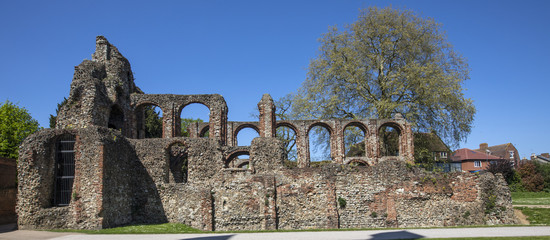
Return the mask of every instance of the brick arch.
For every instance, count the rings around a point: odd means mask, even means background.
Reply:
[[[296,136],[298,136],[299,132],[298,128],[293,124],[289,122],[283,121],[278,121],[275,128],[276,129],[280,127],[287,127],[291,129],[295,132]]]
[[[210,128],[209,125],[206,125],[200,129],[199,130],[199,136],[197,137],[204,137],[204,135],[205,135],[207,131],[209,131]]]
[[[346,148],[345,144],[346,139],[345,138],[345,134],[346,128],[351,127],[356,127],[360,129],[363,133],[363,143],[365,151],[363,156],[366,157],[371,155],[369,148],[368,136],[370,135],[370,132],[367,126],[363,123],[359,121],[351,121],[344,124],[339,133],[340,134],[339,138],[341,139],[341,142],[339,142],[341,151],[341,156],[342,158],[346,158]]]
[[[145,117],[143,114],[143,107],[148,106],[153,106],[158,107],[162,111],[163,119],[163,126],[161,126],[162,132],[162,136],[160,137],[165,137],[164,128],[164,115],[166,114],[165,107],[158,103],[158,102],[150,100],[143,100],[138,102],[132,106],[132,111],[134,116],[135,122],[133,128],[135,138],[145,138],[144,125]]]
[[[353,159],[349,161],[348,160],[347,164],[350,165],[356,164],[360,166],[362,165],[363,166],[370,166],[369,162],[366,161],[361,159]]]
[[[259,136],[260,132],[259,128],[257,124],[249,123],[244,123],[237,125],[237,127],[236,127],[231,135],[232,139],[230,140],[234,143],[237,143],[237,138],[238,134],[241,130],[246,128],[250,128],[254,130],[258,133]]]
[[[313,127],[319,126],[323,127],[328,130],[330,135],[332,136],[335,132],[333,127],[332,127],[328,124],[324,122],[318,121],[316,121],[312,123],[307,127],[306,135],[309,135],[310,132]]]
[[[229,167],[230,162],[237,158],[239,156],[246,155],[250,156],[250,152],[249,148],[238,148],[226,154],[226,157],[224,157],[224,167],[227,168]]]
[[[342,129],[342,134],[343,134],[346,128],[351,126],[360,128],[363,132],[366,138],[367,135],[368,137],[369,132],[368,128],[362,122],[356,121],[351,121],[344,125]]]
[[[395,121],[386,121],[378,125],[376,132],[376,140],[378,156],[381,157],[396,157],[403,156],[405,150],[403,146],[404,139],[405,127],[403,126],[399,123]],[[380,130],[384,127],[390,127],[394,128],[397,132],[398,136],[398,152],[397,156],[383,156],[381,152],[382,145],[381,147],[380,143],[381,139],[380,138]]]

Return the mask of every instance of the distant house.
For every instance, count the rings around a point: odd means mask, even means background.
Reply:
[[[445,144],[437,134],[433,133],[414,133],[415,158],[421,158],[421,161],[427,161],[429,157],[429,160],[435,162],[434,167],[441,169],[445,172],[456,171],[461,171],[460,163],[455,163],[450,160],[451,151],[449,147]],[[422,152],[427,153],[428,157],[424,156],[420,156]]]
[[[489,147],[487,143],[482,143],[479,145],[479,149],[474,150],[474,151],[478,151],[483,153],[487,153],[490,155],[498,157],[512,161],[514,163],[514,167],[518,166],[520,162],[520,156],[518,151],[514,146],[512,143],[501,144],[501,145],[490,146]]]
[[[436,162],[443,162],[447,161],[451,152],[450,148],[445,144],[437,134],[433,133],[414,133],[414,145],[416,152],[422,149],[426,149],[431,155]]]
[[[492,161],[501,161],[505,159],[495,156],[491,155],[487,152],[484,153],[466,148],[461,148],[463,149],[456,150],[451,157],[451,161],[456,163],[460,162],[461,164],[462,171],[476,172],[482,170],[486,170]]]
[[[550,154],[548,153],[543,153],[539,155],[533,154],[531,155],[531,159],[532,161],[536,161],[540,163],[550,163]]]

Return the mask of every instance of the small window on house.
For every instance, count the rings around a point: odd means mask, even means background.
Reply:
[[[514,158],[514,151],[509,151],[509,158]]]
[[[447,159],[447,152],[441,152],[440,155],[441,158],[443,159]]]
[[[474,161],[474,167],[481,167],[481,161]]]

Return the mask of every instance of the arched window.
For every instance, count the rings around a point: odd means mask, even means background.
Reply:
[[[308,133],[309,141],[310,166],[315,167],[323,164],[324,163],[332,161],[331,155],[330,136],[331,134],[328,126],[320,124],[321,125],[316,125],[312,127]]]
[[[398,126],[393,124],[383,124],[379,129],[378,137],[379,139],[379,146],[380,156],[399,156],[399,148],[400,144],[401,132]]]
[[[344,139],[345,157],[362,157],[366,156],[365,151],[365,147],[366,141],[364,128],[357,126],[359,125],[351,124],[344,127]]]
[[[170,182],[181,183],[186,183],[188,178],[188,160],[187,147],[181,143],[176,143],[171,145],[169,149],[169,153],[170,173]]]
[[[196,122],[209,122],[210,110],[207,106],[201,103],[191,103],[184,106],[180,111],[180,119],[181,135],[179,136],[185,137],[196,136],[189,133],[189,125]]]
[[[163,113],[161,108],[154,104],[143,104],[138,107],[136,111],[137,126],[138,132],[138,138],[163,138]]]
[[[259,135],[258,130],[253,127],[249,126],[245,126],[237,130],[236,135],[236,146],[250,146],[253,139],[260,136]]]
[[[228,168],[242,168],[247,169],[251,166],[249,166],[250,160],[250,156],[248,151],[238,151],[233,153],[226,159],[225,163],[225,167]]]
[[[66,206],[70,203],[74,179],[75,171],[75,158],[74,153],[75,137],[71,135],[64,135],[58,139],[56,143],[55,156],[55,181],[53,203],[54,206]]]
[[[276,137],[281,140],[283,144],[285,153],[287,157],[288,162],[284,163],[289,167],[296,167],[297,165],[297,157],[296,136],[296,132],[292,127],[285,125],[281,125],[276,128]]]

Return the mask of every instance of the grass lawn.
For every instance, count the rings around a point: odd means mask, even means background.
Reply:
[[[51,230],[57,232],[76,232],[90,234],[159,234],[182,233],[202,233],[203,231],[195,229],[183,224],[171,223],[167,223],[163,224],[137,225],[97,230],[77,230],[67,229]]]
[[[517,209],[521,210],[523,214],[527,216],[527,220],[529,221],[531,225],[550,225],[550,208],[537,208],[519,207],[514,208]]]
[[[550,193],[546,192],[512,192],[512,196],[513,204],[516,205],[550,205]]]
[[[550,236],[542,236],[538,237],[490,237],[470,238],[430,238],[430,240],[474,240],[486,240],[490,239],[503,240],[507,240],[524,239],[543,240],[550,239]]]

